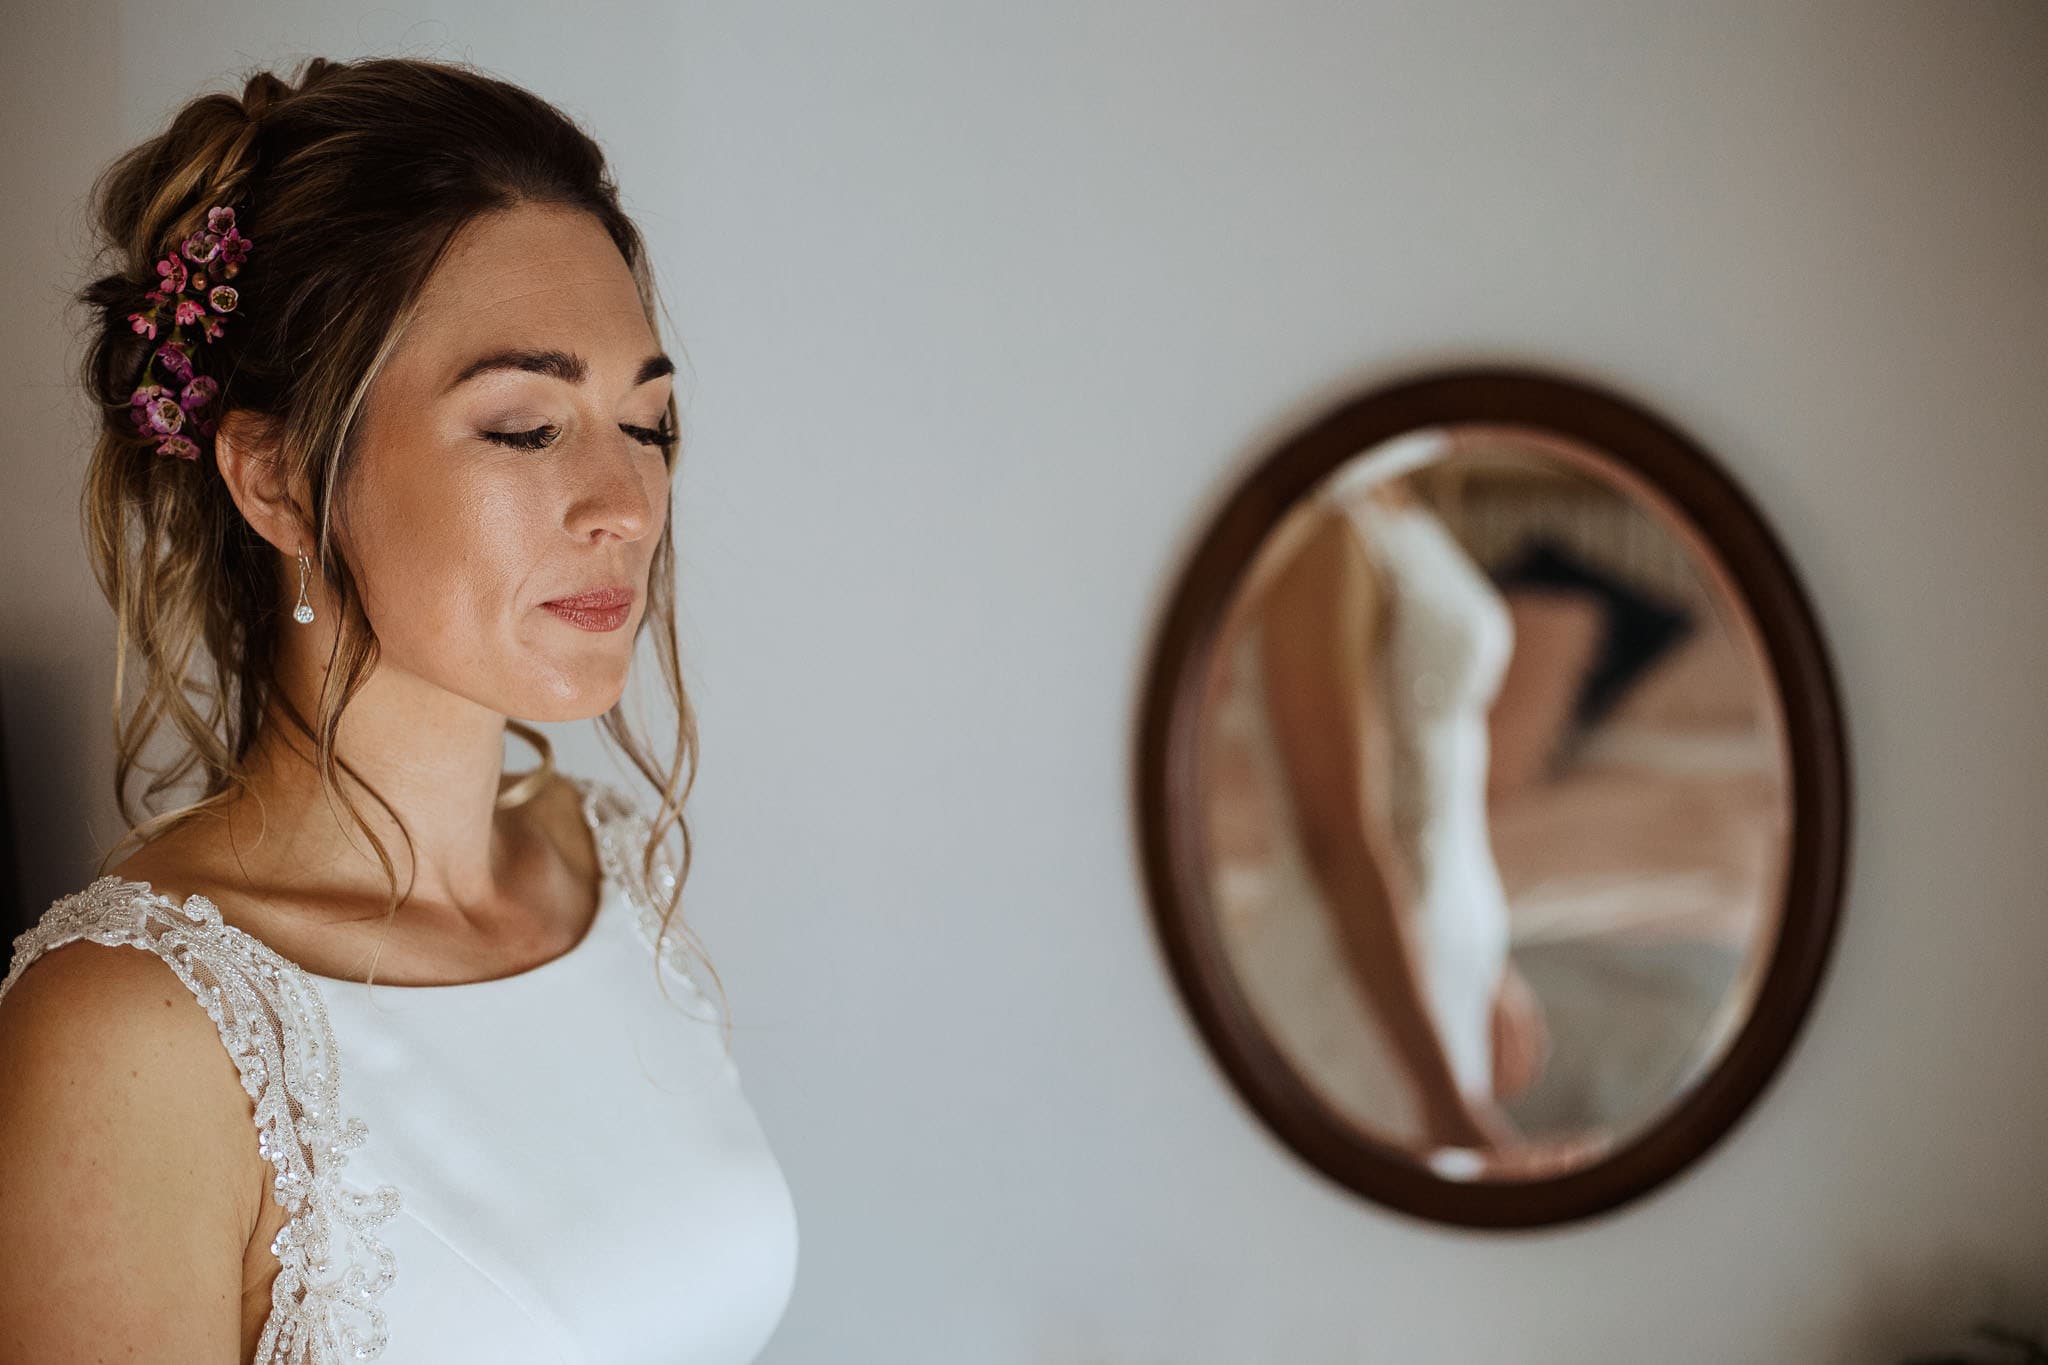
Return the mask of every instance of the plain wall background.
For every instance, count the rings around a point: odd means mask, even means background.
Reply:
[[[745,1081],[792,1182],[802,1223],[798,1288],[766,1365],[1240,1365],[1244,1362],[1893,1362],[1988,1315],[2048,1321],[2048,906],[2043,906],[2048,566],[2048,7],[2038,3],[858,4],[585,5],[518,15],[485,4],[95,3],[9,8],[5,161],[4,681],[10,769],[33,906],[74,888],[110,839],[111,618],[86,570],[75,510],[85,426],[64,307],[91,174],[196,92],[307,54],[465,56],[561,102],[599,134],[651,239],[684,358],[685,456],[675,501],[686,656],[704,731],[690,909],[735,996]],[[1814,598],[1844,690],[1857,782],[1848,904],[1829,980],[1786,1069],[1735,1133],[1682,1178],[1608,1218],[1549,1232],[1498,1236],[1430,1227],[1359,1201],[1295,1160],[1239,1101],[1198,1041],[1167,975],[1140,894],[1127,768],[1145,641],[1200,514],[1282,433],[1352,388],[1464,360],[1550,365],[1626,391],[1703,440],[1762,504]],[[563,767],[614,773],[587,725],[556,732]]]

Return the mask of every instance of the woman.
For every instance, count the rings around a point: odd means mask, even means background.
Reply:
[[[155,729],[168,721],[177,759],[149,792],[196,773],[203,798],[131,829],[139,847],[20,936],[0,996],[0,1360],[746,1362],[782,1314],[794,1275],[798,1232],[786,1181],[739,1086],[728,1037],[695,981],[676,919],[690,841],[680,815],[696,733],[677,661],[669,503],[676,448],[672,363],[659,349],[646,252],[591,138],[533,94],[452,64],[313,59],[292,83],[258,73],[237,97],[203,95],[101,177],[95,207],[114,269],[84,290],[98,326],[84,373],[104,416],[84,490],[96,571],[119,617],[118,679],[133,648],[141,692],[119,732],[118,797]],[[540,767],[508,786],[501,769],[510,719],[597,719],[658,791],[649,798]],[[657,763],[619,709],[637,639],[651,623],[678,726],[674,761]],[[661,843],[671,824],[683,832],[682,876]]]

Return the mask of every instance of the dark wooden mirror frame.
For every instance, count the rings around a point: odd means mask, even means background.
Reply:
[[[1480,1228],[1536,1227],[1584,1219],[1627,1203],[1680,1174],[1726,1135],[1765,1091],[1794,1043],[1817,994],[1836,931],[1846,873],[1851,789],[1841,710],[1824,640],[1793,568],[1755,505],[1702,448],[1663,419],[1595,384],[1525,367],[1445,370],[1389,384],[1342,402],[1284,441],[1243,480],[1195,546],[1154,637],[1137,735],[1135,791],[1143,869],[1153,920],[1179,991],[1213,1057],[1262,1122],[1311,1166],[1359,1195],[1422,1219]],[[1260,545],[1298,498],[1334,469],[1390,437],[1424,426],[1465,421],[1535,426],[1591,446],[1646,483],[1710,546],[1745,603],[1763,645],[1783,716],[1793,821],[1778,938],[1749,1016],[1708,1073],[1661,1116],[1598,1161],[1558,1177],[1525,1183],[1443,1180],[1335,1113],[1310,1090],[1259,1025],[1232,972],[1209,900],[1197,764],[1202,686],[1226,606]]]

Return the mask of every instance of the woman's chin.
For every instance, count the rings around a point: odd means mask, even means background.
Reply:
[[[611,711],[623,694],[627,679],[627,657],[622,653],[618,659],[553,659],[540,667],[527,669],[526,676],[532,683],[520,689],[519,705],[507,709],[505,713],[535,722],[564,722],[595,718]]]

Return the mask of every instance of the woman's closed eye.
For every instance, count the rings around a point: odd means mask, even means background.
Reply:
[[[552,444],[560,430],[552,425],[544,425],[529,430],[512,432],[484,431],[479,434],[486,439],[516,449],[540,449]],[[646,445],[666,450],[675,444],[675,431],[666,427],[655,429],[620,423],[620,429]]]

